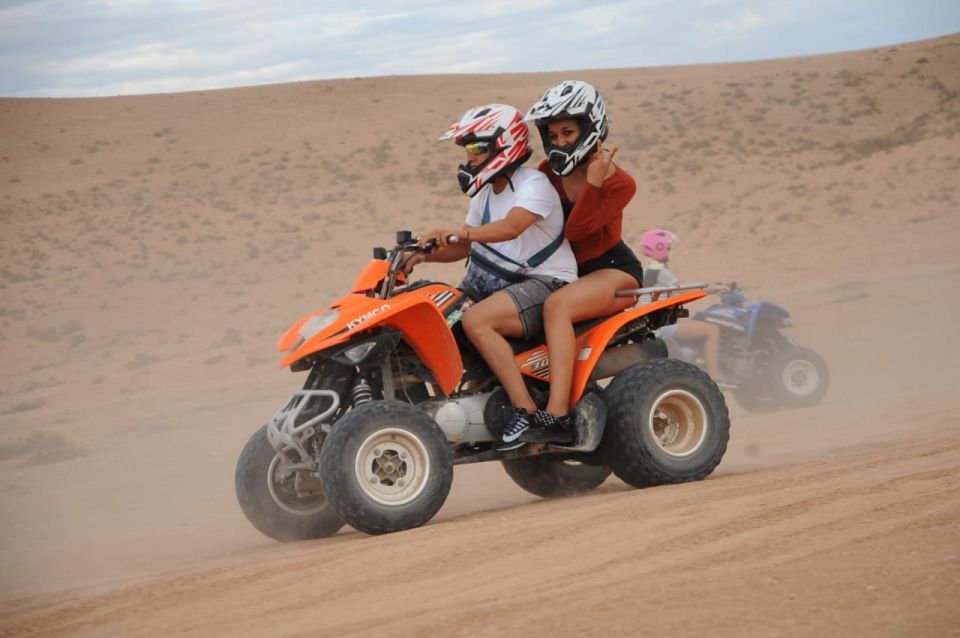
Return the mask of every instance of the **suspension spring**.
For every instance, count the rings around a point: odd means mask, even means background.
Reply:
[[[353,407],[356,407],[361,404],[372,400],[372,387],[361,377],[353,389]]]

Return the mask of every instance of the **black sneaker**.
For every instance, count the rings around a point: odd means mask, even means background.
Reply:
[[[502,440],[500,445],[494,448],[500,451],[505,451],[515,449],[521,447],[525,442],[520,440],[520,436],[530,428],[531,422],[531,415],[524,409],[520,408],[516,408],[507,423],[502,434]]]
[[[533,422],[530,428],[520,437],[522,441],[529,442],[565,443],[572,443],[574,439],[572,419],[569,415],[559,416],[550,413],[544,410],[538,410],[533,416]]]

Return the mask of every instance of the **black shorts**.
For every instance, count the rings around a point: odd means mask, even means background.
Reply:
[[[643,277],[643,269],[639,260],[631,249],[621,240],[619,243],[600,256],[584,262],[578,265],[578,276],[583,277],[593,272],[604,269],[616,269],[631,275],[636,281],[638,287],[642,287]]]

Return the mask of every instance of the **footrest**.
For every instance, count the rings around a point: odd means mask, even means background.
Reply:
[[[567,451],[580,452],[591,452],[597,449],[602,439],[606,418],[606,405],[600,397],[593,393],[588,393],[582,398],[573,411],[573,422],[576,432],[576,437],[574,443],[570,445],[562,445],[550,444],[550,448]]]

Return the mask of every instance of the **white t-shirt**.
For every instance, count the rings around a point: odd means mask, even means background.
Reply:
[[[545,175],[539,171],[520,166],[510,177],[513,188],[508,185],[500,194],[494,193],[492,184],[487,185],[471,199],[465,223],[472,227],[482,226],[485,207],[489,204],[489,223],[505,219],[510,210],[520,206],[541,218],[512,240],[489,244],[496,251],[517,262],[524,263],[563,234],[564,218],[558,194]],[[488,251],[482,252],[485,257],[492,258],[509,270],[528,276],[536,275],[556,278],[566,282],[577,280],[577,267],[576,260],[568,241],[564,239],[561,245],[541,264],[532,268],[521,268],[514,264],[498,259]],[[482,251],[483,247],[478,246],[474,249]]]

